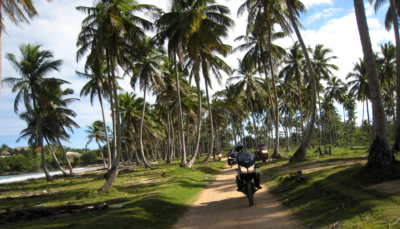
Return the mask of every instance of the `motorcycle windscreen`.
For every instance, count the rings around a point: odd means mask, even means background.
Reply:
[[[255,159],[253,155],[249,153],[247,154],[248,153],[243,153],[239,155],[238,160],[239,165],[243,166],[247,168],[255,163]]]

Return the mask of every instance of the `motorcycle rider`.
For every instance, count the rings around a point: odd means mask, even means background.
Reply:
[[[227,154],[228,158],[229,157],[232,155],[234,155],[234,158],[236,158],[236,154],[231,148]]]
[[[257,158],[260,156],[261,152],[261,148],[265,146],[266,145],[262,142],[259,142],[257,146],[257,149],[256,154]],[[267,150],[269,148],[267,145]]]
[[[236,161],[237,165],[238,163],[238,173],[236,177],[237,189],[237,191],[241,191],[242,186],[242,182],[238,177],[240,172],[239,167],[240,163],[248,160],[251,161],[255,161],[256,159],[258,160],[252,153],[247,150],[245,150],[243,144],[240,142],[238,142],[235,146],[235,151],[237,152]],[[262,189],[262,187],[260,185],[260,174],[257,170],[257,166],[255,171],[256,173],[256,178],[254,182],[257,189]]]

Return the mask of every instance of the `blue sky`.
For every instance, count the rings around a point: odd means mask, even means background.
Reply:
[[[39,14],[29,25],[25,24],[21,28],[15,26],[6,20],[5,24],[7,34],[3,34],[2,41],[2,51],[1,55],[3,67],[2,72],[2,77],[19,77],[5,58],[5,53],[12,53],[19,57],[20,52],[18,48],[20,44],[28,44],[42,45],[42,49],[53,51],[54,59],[62,59],[64,63],[60,72],[54,72],[49,76],[68,80],[71,84],[67,86],[75,90],[74,98],[79,98],[79,93],[85,82],[75,75],[75,70],[83,71],[83,61],[77,63],[75,59],[76,53],[76,39],[85,15],[75,10],[75,6],[91,6],[94,0],[69,0],[67,1],[54,1],[50,3],[46,1],[35,1],[36,7]],[[301,31],[307,47],[321,44],[333,50],[332,54],[338,57],[333,63],[341,69],[333,73],[344,81],[347,74],[352,71],[353,65],[362,55],[353,7],[353,0],[303,0],[308,10],[308,15],[301,15],[301,21],[305,29]],[[13,105],[15,97],[10,88],[3,87],[0,99],[0,144],[4,143],[12,147],[28,145],[24,139],[16,143],[20,131],[26,126],[14,112]],[[82,127],[74,131],[69,143],[65,143],[66,146],[77,148],[84,148],[87,141],[84,129],[95,120],[101,120],[101,114],[99,104],[96,100],[92,107],[88,98],[82,98],[77,102],[73,103],[70,108],[77,112],[76,122]],[[387,32],[384,28],[384,16],[387,10],[387,4],[376,15],[372,7],[365,1],[369,27],[374,51],[379,51],[378,45],[394,39],[393,31]],[[230,38],[226,42],[236,48],[238,44],[233,42],[234,38],[245,33],[246,20],[244,16],[236,18],[237,8],[244,2],[240,0],[218,0],[219,4],[228,5],[231,10],[231,16],[236,22],[236,27],[231,32]],[[150,0],[144,1],[138,0],[139,3],[153,4],[166,10],[168,1],[162,0]],[[292,37],[276,41],[282,47],[287,48],[293,44],[296,39]],[[237,65],[237,58],[241,58],[240,52],[225,59],[234,69]],[[127,78],[119,83],[127,91],[134,91],[130,87]],[[215,91],[225,88],[216,84],[212,86]],[[361,113],[362,105],[358,104],[358,116],[361,120]],[[87,147],[94,149],[98,147],[93,143]],[[134,92],[141,96],[142,92],[138,90]],[[111,121],[107,114],[107,123]]]

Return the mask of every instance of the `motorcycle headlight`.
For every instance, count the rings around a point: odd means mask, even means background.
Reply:
[[[254,166],[252,166],[247,169],[248,171],[248,173],[253,173],[254,171]]]
[[[268,150],[261,150],[262,153],[268,153]]]
[[[240,169],[242,173],[248,173],[248,172],[247,168],[241,166]]]

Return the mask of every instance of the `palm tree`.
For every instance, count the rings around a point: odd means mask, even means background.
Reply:
[[[333,74],[331,69],[338,70],[338,66],[328,63],[332,60],[338,58],[335,56],[327,56],[333,51],[328,48],[324,48],[323,44],[317,44],[314,49],[309,49],[313,56],[312,65],[313,65],[314,75],[316,80],[318,104],[319,110],[319,116],[322,139],[324,146],[324,151],[326,150],[325,145],[325,135],[323,122],[321,120],[321,105],[320,98],[319,94],[324,91],[324,89],[321,83],[322,78],[328,82],[331,82],[331,78]],[[321,138],[319,144],[319,149],[321,146]]]
[[[386,14],[385,21],[385,26],[386,30],[390,30],[393,23],[393,30],[395,35],[396,53],[396,82],[400,82],[400,40],[398,20],[398,12],[399,0],[389,0],[390,5]],[[397,83],[396,89],[397,93],[397,97],[396,112],[397,119],[398,120],[394,119],[395,125],[395,141],[393,145],[393,150],[398,151],[400,150],[400,84]],[[374,4],[375,13],[387,0],[369,0],[370,4]]]
[[[37,12],[33,4],[32,0],[0,0],[0,14],[9,16],[7,18],[14,24],[19,27],[21,23],[28,23],[29,25],[29,20],[36,16]],[[1,45],[2,37],[2,33],[6,31],[3,15],[0,18],[0,56],[2,52],[2,43]],[[0,80],[1,82],[2,76],[2,60],[0,57]],[[52,0],[48,0],[49,3]],[[0,88],[0,94],[1,92],[1,86]]]
[[[256,136],[256,139],[259,139],[258,129],[255,122],[255,115],[254,102],[257,94],[261,98],[265,97],[265,93],[263,91],[263,86],[265,82],[262,78],[256,77],[257,71],[260,70],[256,68],[255,64],[247,60],[238,60],[239,64],[239,68],[234,70],[233,69],[233,73],[237,73],[238,75],[230,77],[227,81],[227,83],[231,83],[233,81],[240,80],[235,84],[236,90],[237,95],[244,92],[248,103],[250,107],[249,107],[252,114],[254,132]]]
[[[37,147],[38,141],[38,133],[36,129],[37,124],[36,119],[34,115],[34,112],[31,111],[29,112],[20,113],[19,118],[23,120],[27,123],[27,127],[20,131],[20,137],[15,141],[18,142],[22,139],[27,138],[28,138],[28,145],[33,149]],[[43,135],[49,147],[56,165],[64,175],[68,175],[68,172],[63,169],[60,164],[53,150],[50,145],[51,144],[49,139],[53,136],[51,129],[46,126],[42,125],[42,129]]]
[[[303,122],[304,124],[303,118],[301,89],[303,84],[303,75],[306,70],[304,64],[303,66],[304,60],[304,56],[300,49],[300,45],[299,44],[297,40],[293,45],[293,46],[289,48],[288,57],[284,61],[285,64],[287,64],[279,73],[280,77],[284,77],[285,84],[293,80],[297,81],[297,91],[299,100],[298,102],[300,109],[300,118],[302,135],[304,136],[304,127]]]
[[[295,32],[301,47],[304,55],[307,68],[307,73],[309,77],[309,81],[311,86],[312,95],[311,100],[311,117],[309,123],[308,121],[307,133],[303,140],[302,144],[300,146],[289,160],[291,162],[305,160],[306,156],[307,149],[310,142],[314,126],[315,119],[316,103],[316,96],[317,96],[315,80],[314,72],[312,68],[310,59],[308,54],[307,49],[299,30],[298,27],[300,24],[298,19],[300,12],[306,12],[306,8],[302,2],[298,0],[285,0],[290,21]]]
[[[89,74],[86,68],[84,73],[76,71],[76,74],[81,77],[89,80],[82,88],[80,93],[80,97],[90,96],[90,101],[93,107],[93,101],[95,96],[97,95],[100,105],[103,119],[103,123],[106,123],[105,119],[102,96],[109,100],[109,95],[107,92],[110,88],[108,84],[106,73],[107,70],[104,61],[102,61],[102,66],[100,69],[96,69],[94,62],[88,66],[91,70],[93,74]],[[110,143],[108,135],[108,130],[106,130],[105,135],[107,144],[108,156],[108,161],[107,170],[111,169],[111,161],[112,163],[111,154]],[[107,126],[104,127],[107,128]]]
[[[42,103],[44,99],[52,98],[55,102],[57,98],[53,97],[52,93],[46,90],[48,88],[52,88],[48,85],[58,85],[67,82],[62,80],[54,78],[45,78],[49,73],[54,70],[58,71],[62,61],[60,60],[52,60],[53,56],[51,52],[46,50],[40,51],[40,46],[22,45],[21,44],[20,49],[22,56],[18,61],[14,54],[8,53],[6,57],[14,68],[21,76],[21,78],[15,78],[9,77],[3,80],[2,83],[12,87],[12,92],[17,92],[14,104],[14,111],[18,114],[19,103],[23,101],[27,111],[34,111],[37,122],[36,128],[38,132],[38,145],[41,149],[42,165],[44,172],[48,181],[53,181],[48,171],[45,163],[43,142],[42,123],[44,116]],[[43,87],[44,84],[49,86],[47,87]]]
[[[262,40],[263,46],[267,48],[267,51],[269,63],[269,70],[271,77],[274,94],[273,99],[274,97],[275,127],[275,134],[276,136],[274,152],[271,157],[279,158],[282,156],[279,153],[279,110],[277,88],[274,70],[280,57],[272,45],[274,29],[274,24],[278,24],[285,34],[289,33],[291,29],[288,23],[287,16],[284,9],[284,5],[280,1],[266,0],[248,0],[238,8],[238,15],[241,15],[247,8],[248,12],[248,28],[258,28],[257,38]],[[266,81],[268,80],[266,76]]]
[[[219,54],[225,57],[230,52],[231,48],[230,46],[223,44],[217,44],[219,45],[211,44],[206,44],[199,48],[200,52],[200,56],[201,68],[203,74],[206,92],[206,96],[208,108],[208,114],[210,121],[210,148],[209,152],[207,156],[203,162],[207,163],[209,160],[214,148],[214,131],[213,112],[212,112],[208,87],[212,88],[211,78],[210,73],[213,73],[220,86],[222,77],[220,70],[224,71],[225,73],[229,75],[231,71],[230,66],[226,63],[219,57],[215,54]]]
[[[216,1],[212,0],[198,0],[194,1],[182,0],[177,0],[172,2],[171,8],[172,12],[163,18],[170,18],[170,25],[168,30],[165,30],[164,39],[168,37],[170,41],[169,48],[174,54],[169,56],[178,55],[180,59],[183,59],[183,49],[187,52],[188,57],[192,62],[192,66],[197,89],[198,101],[198,107],[201,108],[200,75],[201,66],[200,65],[200,47],[202,47],[213,44],[217,46],[222,43],[220,39],[228,36],[228,30],[235,22],[225,15],[229,14],[228,7],[216,4]],[[201,133],[201,109],[198,109],[196,134],[195,153],[189,162],[181,165],[185,167],[191,167],[198,153]],[[158,23],[166,25],[167,21],[163,20]]]
[[[346,77],[347,80],[351,78],[354,79],[346,83],[347,87],[349,87],[349,93],[355,95],[357,100],[367,104],[367,108],[368,108],[368,99],[370,99],[370,91],[369,80],[367,74],[367,70],[365,62],[360,58],[358,63],[354,64],[353,72],[349,73]],[[368,113],[368,109],[367,109],[367,113]],[[363,109],[363,113],[364,115],[364,111]]]
[[[114,159],[112,168],[106,175],[107,180],[99,191],[106,191],[112,187],[118,173],[118,166],[121,155],[121,133],[120,114],[118,100],[117,85],[115,73],[117,62],[122,68],[132,64],[131,57],[136,57],[140,47],[136,45],[145,37],[144,30],[153,30],[153,24],[149,21],[143,19],[135,15],[136,12],[150,11],[158,13],[162,11],[153,5],[138,4],[134,1],[124,0],[101,0],[93,7],[77,7],[77,10],[90,14],[84,20],[82,24],[82,29],[78,37],[77,47],[80,47],[77,54],[77,61],[88,51],[92,51],[88,57],[89,62],[99,63],[101,57],[105,52],[107,65],[107,73],[110,84],[110,97],[112,112],[112,117],[115,118],[114,122],[116,136],[115,138],[116,144],[115,148],[117,153]]]
[[[68,167],[70,171],[70,174],[74,174],[72,167],[68,158],[65,150],[61,143],[60,139],[63,135],[62,139],[68,141],[69,136],[66,132],[66,128],[70,130],[73,134],[73,127],[78,128],[80,126],[69,117],[76,117],[76,113],[70,109],[67,108],[69,104],[77,100],[78,99],[72,98],[63,98],[66,96],[73,94],[73,90],[69,88],[62,90],[60,85],[44,85],[50,87],[46,88],[56,98],[56,101],[50,101],[45,98],[43,102],[44,121],[50,128],[53,137],[60,147],[64,155]]]
[[[328,82],[328,86],[326,89],[325,97],[326,97],[328,101],[326,102],[329,102],[329,100],[334,100],[339,103],[341,104],[344,105],[344,103],[347,98],[346,99],[347,93],[347,87],[342,81],[342,80],[334,76],[333,78],[332,76],[331,82]],[[344,109],[345,109],[343,105],[343,107],[343,118],[345,118]],[[343,122],[345,121],[344,119]]]
[[[374,169],[390,166],[394,160],[394,157],[389,145],[389,141],[387,136],[387,128],[386,117],[385,117],[378,77],[374,54],[372,50],[365,11],[363,0],[354,0],[354,5],[357,23],[359,31],[361,43],[364,55],[364,59],[366,66],[370,89],[370,95],[373,111],[373,140],[368,157],[367,168]]]
[[[146,94],[147,90],[157,90],[163,84],[160,71],[163,69],[162,63],[165,59],[165,51],[163,47],[155,45],[153,41],[148,37],[143,43],[143,48],[142,46],[140,57],[137,58],[132,66],[132,68],[128,68],[127,71],[132,73],[130,84],[131,84],[132,88],[135,88],[137,82],[139,83],[140,87],[143,91],[143,96],[144,100],[143,105],[141,122],[139,134],[139,142],[141,153],[142,159],[145,165],[145,167],[149,168],[151,167],[147,162],[144,156],[143,145],[143,123],[146,106]]]
[[[214,98],[216,99],[216,104],[218,104],[224,109],[224,113],[226,113],[230,120],[234,141],[236,145],[237,141],[238,130],[236,130],[235,125],[236,125],[235,120],[239,120],[240,118],[245,116],[245,109],[238,109],[238,107],[244,107],[243,100],[243,92],[241,93],[237,93],[236,86],[233,84],[227,84],[224,90],[219,91],[214,94]]]
[[[100,144],[100,143],[105,141],[105,133],[106,131],[105,126],[103,122],[99,120],[97,120],[93,122],[91,126],[87,125],[88,130],[87,128],[84,132],[88,134],[87,138],[89,139],[85,147],[86,147],[94,140],[97,144],[99,148],[99,151],[101,155],[103,161],[104,167],[105,168],[107,169],[107,165],[105,161],[105,159],[103,155],[103,150]]]

